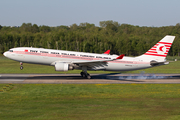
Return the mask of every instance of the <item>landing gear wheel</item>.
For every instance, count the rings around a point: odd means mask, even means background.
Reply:
[[[86,74],[83,72],[80,73],[83,78],[86,78]]]
[[[87,73],[87,79],[91,79],[91,77],[89,73]]]
[[[91,77],[89,73],[82,72],[80,73],[83,78],[91,79]]]
[[[82,72],[80,74],[83,78],[83,72]]]
[[[23,67],[23,66],[21,66],[20,68],[22,71]]]

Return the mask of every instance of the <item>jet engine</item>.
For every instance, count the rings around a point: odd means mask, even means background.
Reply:
[[[75,68],[67,63],[58,62],[56,63],[55,64],[55,70],[58,71],[64,71],[73,70]]]

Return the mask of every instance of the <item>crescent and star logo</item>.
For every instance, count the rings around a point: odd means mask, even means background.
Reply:
[[[165,54],[166,52],[166,46],[162,44],[158,45],[156,50],[158,54]]]

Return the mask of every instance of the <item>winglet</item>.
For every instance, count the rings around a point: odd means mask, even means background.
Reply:
[[[107,51],[102,54],[109,54],[110,52],[110,50],[107,50]]]
[[[115,59],[124,59],[122,58],[126,55],[123,54],[118,57]]]

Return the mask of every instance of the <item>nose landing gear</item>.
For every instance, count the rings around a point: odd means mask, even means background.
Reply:
[[[20,66],[21,64],[20,68],[22,71],[23,68],[23,64],[24,63],[20,62]]]

